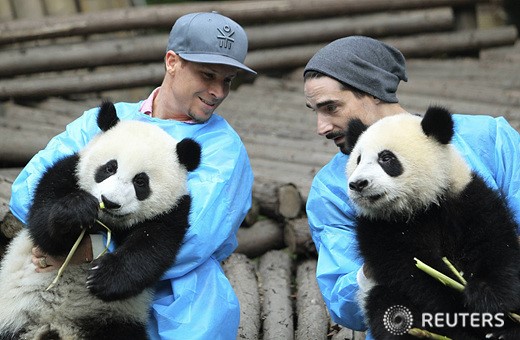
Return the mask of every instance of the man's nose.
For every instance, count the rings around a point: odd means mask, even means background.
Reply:
[[[226,86],[217,82],[215,82],[210,86],[209,90],[210,94],[214,96],[216,98],[221,99],[225,97],[226,95],[226,90],[227,90]]]
[[[318,135],[323,136],[332,131],[332,125],[328,120],[324,118],[320,115],[318,115],[317,118],[317,131]]]

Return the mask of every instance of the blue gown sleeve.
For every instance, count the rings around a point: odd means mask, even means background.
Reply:
[[[483,177],[486,183],[503,194],[515,216],[516,221],[520,226],[520,134],[502,117],[497,118],[481,115],[454,115],[456,131],[454,141],[455,145],[472,168]]]
[[[494,157],[495,163],[495,178],[499,187],[506,198],[515,216],[517,223],[520,228],[520,135],[504,118],[496,118],[496,128],[494,137],[495,143]],[[518,231],[520,235],[520,229]]]
[[[361,310],[356,300],[356,296],[359,287],[355,277],[363,261],[358,257],[354,225],[354,210],[349,204],[346,189],[345,165],[348,157],[339,153],[335,158],[320,171],[314,179],[309,194],[306,208],[312,237],[315,243],[318,253],[317,271],[316,275],[318,284],[333,321],[354,330],[363,331],[367,328],[365,324]]]
[[[46,168],[50,167],[56,160],[80,150],[92,137],[100,131],[96,123],[97,113],[97,109],[93,109],[86,112],[79,118],[68,124],[64,132],[52,138],[44,149],[38,152],[28,163],[22,170],[15,180],[12,185],[12,192],[10,202],[10,210],[19,220],[25,224],[29,208],[31,204],[33,196],[33,192],[42,175]]]

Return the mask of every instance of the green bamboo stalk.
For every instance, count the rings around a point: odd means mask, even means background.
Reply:
[[[68,265],[73,256],[82,240],[87,229],[83,229],[69,252],[65,260],[59,270],[55,278],[51,283],[45,290],[47,291],[53,288],[59,280],[63,273],[63,272]],[[104,224],[100,221],[96,219],[96,222],[103,226],[107,231],[107,240],[105,248],[102,253],[97,256],[96,260],[107,252],[111,241],[111,230]],[[100,201],[100,209],[104,209],[104,203]]]
[[[46,289],[46,291],[47,291],[54,287],[63,273],[63,272],[69,263],[75,252],[82,240],[84,236],[86,230],[87,229],[83,228],[78,238],[69,252],[65,260],[59,270],[55,278],[51,283]]]
[[[437,340],[452,340],[452,339],[435,333],[429,332],[429,331],[417,328],[411,328],[407,333],[411,335],[420,338],[432,339]]]
[[[441,258],[444,262],[452,272],[459,280],[461,284],[465,286],[467,283],[467,282],[463,277],[461,273],[455,267],[446,257]]]
[[[429,266],[418,259],[414,258],[416,262],[416,267],[418,268],[439,281],[445,285],[455,289],[461,292],[464,290],[464,285],[463,285],[442,273]]]

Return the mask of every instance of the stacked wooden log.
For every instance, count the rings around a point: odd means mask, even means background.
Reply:
[[[240,302],[241,316],[237,339],[255,339],[273,340],[284,339],[311,340],[339,339],[364,340],[364,334],[347,329],[331,322],[315,278],[316,272],[316,259],[293,259],[291,253],[285,250],[271,250],[254,261],[242,254],[235,253],[222,263],[224,271],[231,283]]]
[[[245,27],[250,41],[250,52],[245,62],[257,71],[266,73],[284,71],[303,66],[318,49],[331,40],[348,35],[360,34],[380,38],[400,48],[407,58],[475,53],[482,49],[513,44],[518,34],[513,26],[478,30],[470,20],[461,20],[461,13],[474,13],[475,6],[487,0],[395,0],[391,2],[379,0],[327,0],[318,2],[310,0],[265,0],[261,1],[218,1],[130,8],[50,18],[10,21],[0,23],[0,85],[0,99],[59,96],[145,86],[160,85],[164,71],[162,62],[168,31],[175,19],[188,12],[216,10],[235,19]],[[470,21],[470,25],[461,30],[461,22]]]

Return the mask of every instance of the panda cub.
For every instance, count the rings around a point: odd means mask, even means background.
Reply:
[[[454,123],[450,113],[441,107],[430,107],[423,118],[408,114],[401,114],[381,119],[366,130],[357,120],[350,124],[347,134],[350,142],[357,141],[350,155],[346,168],[348,183],[348,194],[357,211],[356,234],[359,250],[373,283],[366,295],[359,294],[370,329],[375,339],[417,339],[408,333],[409,328],[417,328],[458,340],[494,338],[507,339],[520,339],[520,325],[509,318],[507,313],[520,311],[520,249],[516,233],[518,229],[511,212],[502,196],[488,187],[481,177],[471,170],[450,142],[454,134]],[[467,281],[462,292],[443,284],[417,268],[414,257],[458,281],[443,260],[443,256],[448,259]]]
[[[101,131],[82,151],[59,160],[44,173],[35,191],[26,229],[13,239],[1,264],[0,279],[0,339],[147,339],[146,326],[154,285],[174,261],[189,225],[188,220],[191,202],[187,187],[187,173],[197,168],[200,162],[201,146],[192,139],[184,139],[178,142],[157,126],[137,121],[119,121],[113,103],[104,102],[96,120]],[[84,228],[89,233],[105,229],[97,224],[97,219],[111,229],[116,250],[84,265],[69,265],[54,288],[46,290],[57,273],[36,273],[31,260],[31,250],[33,243],[52,256],[66,256]],[[101,201],[105,208],[99,209]]]

